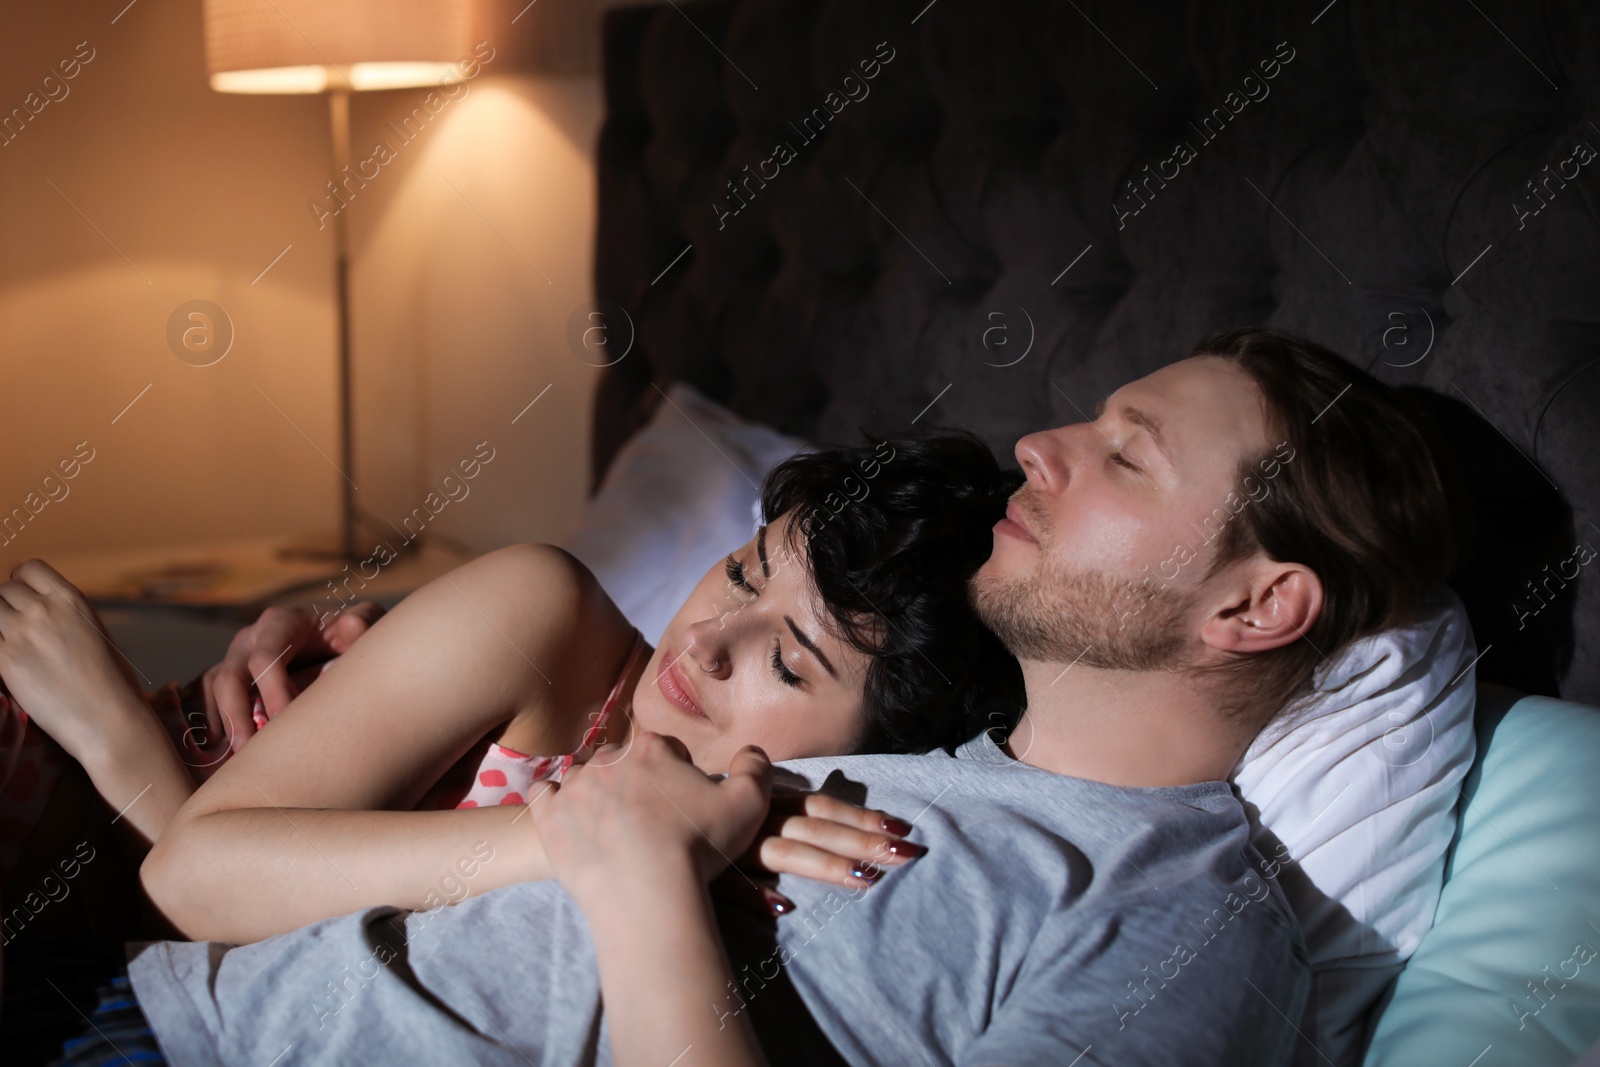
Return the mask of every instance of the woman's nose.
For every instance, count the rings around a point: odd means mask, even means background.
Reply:
[[[731,670],[731,662],[728,619],[724,616],[695,622],[688,627],[687,640],[684,656],[703,673],[713,677],[726,678]]]

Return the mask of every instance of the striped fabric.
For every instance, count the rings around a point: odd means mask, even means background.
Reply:
[[[122,957],[122,946],[100,946],[59,941],[9,947],[4,955],[5,984],[0,1021],[0,1047],[5,1049],[5,1063],[16,1066],[46,1064],[85,1067],[128,1063],[138,1065],[167,1063],[133,994]]]

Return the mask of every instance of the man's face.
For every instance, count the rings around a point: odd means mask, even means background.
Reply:
[[[1027,478],[995,530],[993,554],[972,579],[973,601],[981,617],[1019,658],[1120,669],[1173,669],[1183,666],[1198,648],[1198,631],[1206,613],[1203,577],[1217,547],[1217,510],[1235,493],[1240,461],[1270,449],[1259,389],[1247,374],[1222,359],[1201,357],[1182,360],[1117,390],[1098,408],[1096,420],[1025,436],[1014,450]]]

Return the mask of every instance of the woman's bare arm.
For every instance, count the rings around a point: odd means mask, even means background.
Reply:
[[[195,789],[192,778],[146,702],[122,654],[112,645],[89,601],[65,577],[41,560],[31,559],[16,567],[9,581],[0,583],[0,676],[19,706],[87,771],[97,791],[118,814],[116,818],[147,843],[158,838]]]
[[[686,751],[677,741],[647,732],[636,737],[627,759],[615,759],[612,748],[603,748],[534,812],[559,879],[587,918],[596,954],[613,1059],[621,1067],[653,1067],[693,1049],[692,1062],[710,1067],[762,1067],[766,1061],[746,1014],[717,1013],[734,978],[706,891],[706,880],[755,838],[768,807],[772,769],[761,750],[747,747],[736,754],[724,780],[713,782],[689,764]]]
[[[407,811],[484,733],[518,715],[548,723],[547,752],[575,748],[593,694],[604,694],[628,654],[632,630],[580,563],[555,548],[521,544],[489,554],[425,586],[395,607],[183,806],[142,867],[141,876],[153,901],[182,932],[191,937],[248,942],[377,903],[424,909],[451,899],[440,889],[465,881],[468,891],[478,892],[547,874],[537,832],[522,806],[462,811]]]
[[[679,867],[652,867],[649,879],[633,876],[623,884],[640,891],[648,880],[649,890],[620,895],[586,910],[595,948],[614,1061],[620,1067],[652,1067],[667,1057],[694,1049],[683,1062],[703,1067],[763,1067],[767,1062],[746,1013],[734,1014],[725,1007],[735,980],[705,888],[686,864]]]

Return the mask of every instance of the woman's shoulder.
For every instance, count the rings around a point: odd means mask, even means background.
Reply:
[[[635,630],[589,568],[577,557],[557,546],[527,541],[490,552],[478,561],[486,569],[482,578],[499,589],[501,594],[561,624],[551,638],[564,638],[592,646],[597,642],[614,643],[633,636]]]
[[[538,667],[546,685],[533,687],[500,742],[520,752],[556,753],[574,750],[587,722],[583,715],[598,706],[615,681],[617,670],[633,646],[637,632],[587,567],[567,551],[547,544],[525,543],[507,546],[480,558],[476,584],[492,593],[507,624],[502,634]]]
[[[553,545],[535,542],[509,545],[486,554],[474,562],[489,580],[503,583],[508,591],[523,591],[537,594],[544,598],[569,599],[575,607],[591,601],[609,603],[610,599],[594,575],[582,561],[565,550]]]

